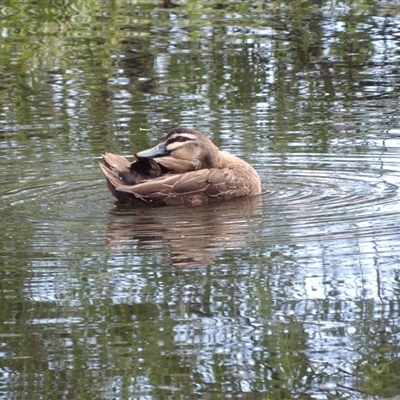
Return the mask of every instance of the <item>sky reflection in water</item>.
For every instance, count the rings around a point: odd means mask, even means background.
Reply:
[[[399,183],[398,43],[400,20],[396,3],[363,4],[324,3],[320,5],[253,2],[179,2],[179,7],[166,10],[149,4],[126,1],[100,4],[78,1],[62,7],[24,2],[3,8],[0,79],[0,171],[3,181],[0,190],[1,243],[2,363],[0,390],[9,400],[29,396],[60,398],[127,398],[266,395],[272,398],[366,398],[369,394],[388,397],[399,394],[399,236],[400,232]],[[97,164],[102,152],[111,151],[127,155],[155,144],[170,128],[181,125],[193,126],[207,133],[218,146],[248,160],[261,174],[264,192],[262,198],[198,207],[128,209],[114,205]]]

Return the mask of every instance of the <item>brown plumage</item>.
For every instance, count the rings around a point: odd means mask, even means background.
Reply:
[[[122,156],[109,153],[103,154],[103,162],[100,166],[107,179],[108,186],[113,195],[121,202],[125,204],[137,205],[146,203],[175,205],[184,204],[205,204],[214,200],[225,200],[233,198],[259,195],[261,191],[261,184],[258,174],[248,163],[225,151],[221,151],[201,132],[186,128],[177,128],[170,131],[163,142],[151,149],[135,154],[135,160],[132,164]]]

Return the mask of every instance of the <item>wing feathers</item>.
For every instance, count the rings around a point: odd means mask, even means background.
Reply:
[[[255,171],[246,163],[241,160],[235,162],[224,168],[202,168],[202,164],[189,161],[178,160],[171,157],[165,157],[154,159],[137,158],[135,162],[131,163],[122,156],[106,153],[103,157],[104,163],[100,165],[106,177],[109,188],[113,195],[123,203],[134,204],[148,203],[173,205],[184,204],[204,204],[214,199],[219,199],[223,200],[238,197],[260,194],[261,190],[261,184]]]
[[[240,179],[235,178],[231,170],[227,169],[204,169],[177,175],[167,175],[154,179],[142,182],[133,186],[122,186],[117,188],[118,191],[129,193],[147,202],[153,203],[174,205],[179,204],[205,204],[212,198],[227,199],[246,195],[244,182],[240,182]]]

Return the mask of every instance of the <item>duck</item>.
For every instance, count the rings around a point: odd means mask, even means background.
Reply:
[[[194,129],[183,127],[179,127],[171,130],[161,142],[154,147],[134,154],[135,161],[131,162],[121,155],[110,153],[103,154],[100,167],[105,176],[108,187],[114,197],[122,204],[134,206],[147,204],[162,205],[198,205],[207,204],[214,201],[222,201],[242,197],[257,196],[261,195],[261,180],[255,169],[245,161],[230,153],[219,149],[204,133]]]

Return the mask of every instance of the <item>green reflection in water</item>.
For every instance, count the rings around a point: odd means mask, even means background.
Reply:
[[[398,230],[399,222],[397,185],[398,83],[396,41],[399,23],[398,4],[357,0],[350,8],[345,2],[182,2],[174,9],[159,9],[155,3],[126,1],[102,2],[87,1],[49,2],[8,1],[1,6],[0,77],[0,167],[1,273],[0,288],[1,390],[10,399],[30,396],[36,398],[242,396],[266,396],[273,398],[389,396],[398,394],[396,353],[398,349]],[[266,185],[265,201],[253,211],[245,207],[198,210],[114,210],[95,160],[105,150],[128,154],[156,142],[165,131],[178,124],[195,125],[211,135],[217,144],[257,164]],[[383,322],[392,329],[379,338]],[[395,144],[381,149],[383,139]]]

